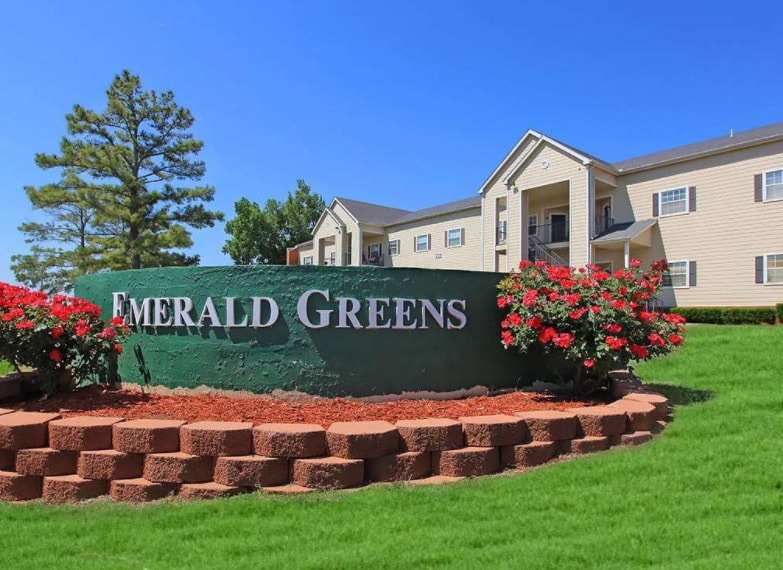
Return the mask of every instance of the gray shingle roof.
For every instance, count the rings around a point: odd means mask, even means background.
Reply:
[[[657,219],[653,218],[631,222],[616,224],[592,240],[592,243],[601,243],[621,241],[632,239],[651,227],[657,223]]]
[[[479,207],[481,203],[481,198],[478,196],[456,201],[445,204],[411,212],[406,215],[399,218],[388,225],[396,225],[410,222],[434,216],[442,215],[474,208]]]
[[[736,147],[740,147],[783,137],[783,121],[775,124],[736,133],[732,136],[723,136],[692,144],[682,146],[671,149],[613,163],[614,168],[623,173],[627,171],[650,167],[664,163],[692,158],[718,151],[726,151]]]
[[[383,226],[387,225],[399,218],[410,213],[410,211],[382,206],[374,204],[338,197],[337,200],[345,206],[356,219],[360,223]]]

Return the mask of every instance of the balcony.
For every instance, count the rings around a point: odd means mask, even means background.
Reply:
[[[384,266],[384,255],[380,253],[376,254],[364,255],[363,254],[362,265],[377,266]]]
[[[496,245],[505,245],[507,240],[507,221],[499,221],[496,226]]]
[[[547,244],[565,242],[569,242],[569,228],[567,222],[563,221],[552,224],[540,224],[528,226],[528,235],[536,237],[542,243]]]

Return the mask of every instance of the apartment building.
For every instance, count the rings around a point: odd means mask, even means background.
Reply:
[[[579,267],[591,262],[612,269],[626,267],[632,257],[647,262],[666,258],[671,271],[660,300],[667,306],[742,306],[769,305],[783,301],[783,122],[767,126],[614,163],[609,163],[537,131],[528,130],[481,186],[474,197],[418,211],[408,211],[336,197],[315,225],[312,241],[297,246],[289,252],[289,263],[324,265],[369,265],[507,272],[523,258]]]

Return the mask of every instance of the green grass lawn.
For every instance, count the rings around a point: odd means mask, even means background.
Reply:
[[[517,475],[491,477],[444,486],[371,488],[355,492],[280,498],[253,495],[201,503],[173,502],[137,507],[101,502],[86,506],[0,505],[0,568],[384,568],[454,567],[459,568],[752,568],[781,567],[783,550],[783,327],[697,327],[688,328],[686,346],[676,354],[640,367],[639,374],[679,403],[675,420],[661,436],[639,448],[615,450]]]

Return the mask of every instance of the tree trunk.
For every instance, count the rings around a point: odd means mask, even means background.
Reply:
[[[572,391],[574,395],[581,395],[584,389],[583,374],[583,367],[578,364],[577,369],[572,382]]]

